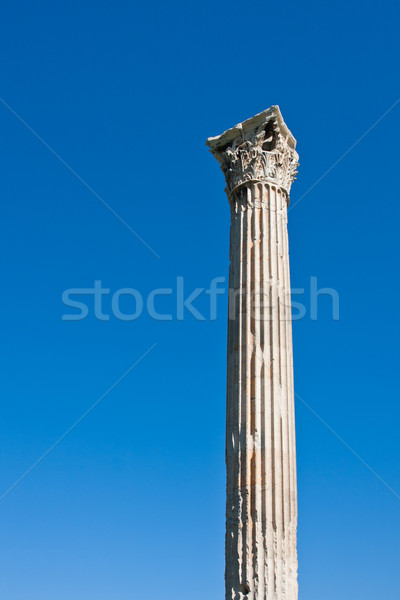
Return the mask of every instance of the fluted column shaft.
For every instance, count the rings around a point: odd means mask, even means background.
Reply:
[[[297,510],[292,351],[287,223],[287,193],[276,186],[260,182],[243,185],[231,199],[232,221],[231,225],[229,291],[226,451],[227,477],[226,578],[226,600],[295,600],[297,596],[297,568],[296,535]]]

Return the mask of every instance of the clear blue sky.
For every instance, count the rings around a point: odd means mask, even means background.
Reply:
[[[0,503],[0,597],[9,600],[215,600],[223,599],[225,466],[224,461],[226,338],[226,295],[218,298],[218,319],[199,321],[187,313],[182,321],[155,321],[146,314],[134,321],[96,320],[91,302],[87,319],[75,322],[62,321],[64,289],[93,287],[95,279],[111,290],[102,310],[109,313],[111,295],[120,288],[135,287],[145,298],[153,288],[175,288],[177,275],[184,277],[185,293],[228,274],[229,214],[222,175],[204,140],[276,103],[298,141],[301,167],[292,191],[292,206],[399,98],[399,6],[393,1],[283,2],[56,2],[4,2],[0,13],[1,97],[161,257],[157,258],[4,105],[0,104],[1,150],[1,426],[1,494],[5,493],[28,468],[156,342],[157,346]],[[298,395],[390,486],[400,495],[398,344],[399,179],[398,175],[399,103],[294,207],[289,216],[292,285],[309,289],[310,276],[340,293],[340,321],[332,321],[329,299],[321,299],[317,322],[307,316],[294,324],[295,389]],[[372,600],[399,597],[398,566],[400,500],[297,399],[300,600]],[[173,310],[176,297],[158,298],[159,311]],[[196,306],[207,314],[207,295],[196,299]],[[128,312],[132,299],[125,297],[120,304]]]

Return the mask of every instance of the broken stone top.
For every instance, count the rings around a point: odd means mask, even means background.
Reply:
[[[291,185],[296,177],[298,164],[298,155],[295,150],[296,140],[284,122],[278,106],[273,106],[268,109],[226,131],[217,137],[210,137],[206,142],[213,154],[217,159],[225,176],[229,199],[241,186],[251,182],[266,182],[280,187],[289,194]]]

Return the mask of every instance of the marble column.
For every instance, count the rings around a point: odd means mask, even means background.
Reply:
[[[297,172],[298,156],[295,150],[296,140],[288,129],[276,105],[216,137],[208,138],[207,144],[220,164],[226,180],[226,188],[231,210],[227,382],[226,451],[227,481],[226,528],[226,600],[297,600],[297,551],[296,546],[297,506],[294,392],[287,214],[290,188]]]

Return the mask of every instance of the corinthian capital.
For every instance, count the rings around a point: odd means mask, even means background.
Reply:
[[[277,186],[289,193],[291,185],[297,175],[298,155],[295,150],[296,140],[284,122],[278,106],[272,107],[226,131],[217,137],[210,137],[206,142],[213,154],[217,159],[225,176],[227,187],[227,193],[230,199],[236,190],[245,184],[251,182],[266,182]]]

